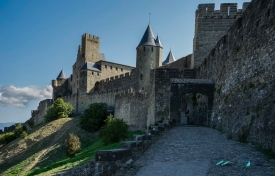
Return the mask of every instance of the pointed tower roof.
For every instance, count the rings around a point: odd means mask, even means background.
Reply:
[[[161,41],[160,40],[158,36],[157,37],[155,41],[156,46],[158,46],[162,47]]]
[[[171,50],[170,51],[165,61],[162,63],[163,65],[171,63],[175,61],[174,55],[173,54]]]
[[[138,46],[147,45],[153,46],[157,45],[155,43],[154,35],[150,26],[149,24]]]
[[[66,78],[63,68],[57,78],[58,79],[66,79]]]

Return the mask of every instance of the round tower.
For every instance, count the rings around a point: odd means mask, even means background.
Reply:
[[[151,28],[149,24],[139,44],[136,49],[137,50],[136,59],[136,63],[137,83],[137,89],[143,91],[141,92],[145,92],[149,91],[152,84],[151,81],[151,76],[150,74],[152,69],[154,69],[162,65],[162,46],[159,37],[155,38]]]

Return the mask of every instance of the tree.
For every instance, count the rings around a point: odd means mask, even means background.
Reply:
[[[107,115],[107,104],[105,103],[94,103],[90,105],[88,109],[85,110],[83,115],[81,116],[80,123],[81,127],[86,130],[92,132],[94,132],[100,129],[104,124],[104,120],[106,119]]]
[[[109,115],[107,121],[106,119],[107,124],[100,129],[99,134],[99,135],[102,139],[103,144],[106,145],[107,145],[118,142],[122,140],[127,138],[128,126],[122,119],[118,119],[114,118],[113,117],[110,113],[110,117]]]
[[[46,114],[44,117],[45,121],[48,122],[61,118],[63,118],[67,117],[72,114],[73,110],[73,108],[71,104],[67,102],[64,102],[61,98],[57,98],[52,105],[47,109]]]
[[[16,138],[20,137],[20,135],[21,135],[23,131],[23,127],[22,124],[17,124],[15,128],[14,134]]]
[[[75,135],[70,133],[69,135],[69,139],[67,140],[65,140],[66,150],[66,152],[67,156],[71,157],[71,158],[75,156],[76,153],[80,151],[81,144],[79,138]]]

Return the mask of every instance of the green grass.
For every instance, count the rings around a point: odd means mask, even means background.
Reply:
[[[47,165],[41,168],[37,168],[30,171],[26,174],[24,175],[28,176],[32,175],[36,175],[47,172],[51,170],[52,170],[56,173],[60,172],[62,171],[61,166],[67,166],[66,170],[68,170],[72,168],[73,167],[82,165],[87,163],[94,158],[95,154],[97,150],[103,150],[114,149],[119,148],[121,143],[116,143],[105,146],[102,143],[101,139],[97,138],[94,143],[90,144],[89,142],[81,141],[82,150],[78,153],[76,155],[74,158],[70,158],[66,156],[65,156],[58,161]],[[131,140],[135,134],[142,134],[142,132],[140,131],[132,131],[127,133],[127,140]],[[72,166],[68,166],[69,163]]]

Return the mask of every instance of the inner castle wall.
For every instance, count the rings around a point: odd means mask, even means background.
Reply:
[[[226,132],[229,138],[241,141],[248,141],[266,148],[272,148],[275,153],[275,149],[275,85],[275,2],[271,0],[262,1],[260,0],[253,0],[247,8],[242,17],[238,18],[221,39],[210,53],[203,61],[197,69],[197,77],[205,79],[214,79],[216,83],[216,89],[214,101],[213,110],[211,117],[211,126],[216,129]]]

